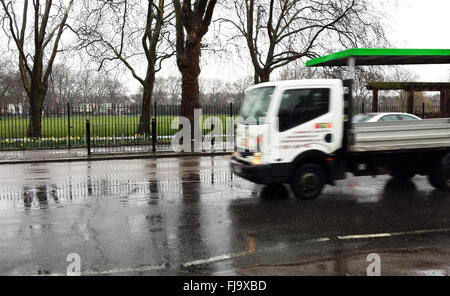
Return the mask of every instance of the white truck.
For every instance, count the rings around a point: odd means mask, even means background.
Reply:
[[[349,172],[357,176],[374,176],[388,174],[402,180],[410,180],[417,174],[428,176],[430,183],[439,190],[450,191],[450,119],[437,119],[413,121],[396,121],[376,123],[352,123],[352,80],[298,80],[264,83],[251,87],[246,92],[246,96],[240,115],[246,121],[237,124],[235,142],[236,148],[231,161],[232,171],[239,176],[256,183],[268,185],[275,184],[289,184],[296,195],[301,199],[310,200],[317,198],[321,193],[325,185],[334,185],[334,181],[344,179]]]

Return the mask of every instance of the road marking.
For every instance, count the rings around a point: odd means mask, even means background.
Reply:
[[[326,238],[321,238],[317,239],[313,239],[305,241],[308,243],[314,243],[327,242],[331,240],[332,239]]]
[[[398,236],[417,235],[424,234],[437,233],[450,232],[450,228],[442,228],[444,229],[424,230],[413,231],[399,232],[387,233],[371,234],[357,235],[339,236],[336,237],[340,240],[350,240],[357,239],[378,238],[391,237]]]
[[[390,237],[393,235],[389,233],[381,233],[379,234],[374,234],[356,235],[342,236],[338,236],[336,237],[340,240],[347,240],[358,239],[373,238],[377,238]]]
[[[218,256],[204,259],[197,260],[189,262],[182,264],[183,267],[187,267],[192,266],[205,264],[214,262],[221,261],[233,258],[245,256],[256,253],[254,252],[249,251],[245,251],[243,252],[235,253]]]
[[[272,251],[279,249],[278,247],[272,247],[270,248],[253,249],[251,248],[247,251],[246,251],[219,256],[208,258],[193,261],[182,264],[183,267],[188,267],[197,265],[201,265],[234,258],[246,256],[251,255],[257,253],[261,253],[265,252]],[[308,243],[313,243],[326,242],[331,240],[328,238],[320,238],[318,239],[314,239],[306,241]]]

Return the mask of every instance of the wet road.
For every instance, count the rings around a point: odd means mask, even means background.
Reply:
[[[236,274],[240,268],[259,266],[272,266],[340,257],[341,254],[432,247],[447,250],[450,245],[450,194],[434,191],[425,177],[416,177],[411,183],[399,184],[386,177],[376,178],[350,178],[333,187],[328,187],[318,200],[311,202],[298,201],[287,189],[258,186],[232,175],[228,166],[228,157],[207,157],[201,158],[134,160],[0,166],[0,275],[35,275],[39,274],[62,275],[66,272],[68,254],[79,253],[83,275],[175,275]],[[334,264],[335,274],[345,274],[345,263]],[[443,256],[440,265],[450,266]]]

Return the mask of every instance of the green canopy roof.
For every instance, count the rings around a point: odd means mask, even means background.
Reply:
[[[450,64],[450,49],[373,49],[375,48],[363,49],[357,48],[339,52],[326,56],[311,60],[306,63],[306,67],[333,66],[348,66],[348,59],[353,57],[355,62],[355,66],[388,65],[440,64]]]

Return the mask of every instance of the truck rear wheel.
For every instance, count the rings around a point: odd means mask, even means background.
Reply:
[[[291,180],[291,187],[293,191],[297,197],[303,200],[313,200],[317,198],[321,193],[324,187],[325,183],[325,173],[323,169],[320,165],[314,164],[306,164],[298,167],[295,171],[293,176]]]
[[[436,163],[431,170],[428,176],[429,181],[431,185],[437,189],[445,191],[450,191],[450,154],[447,154],[441,161]]]

